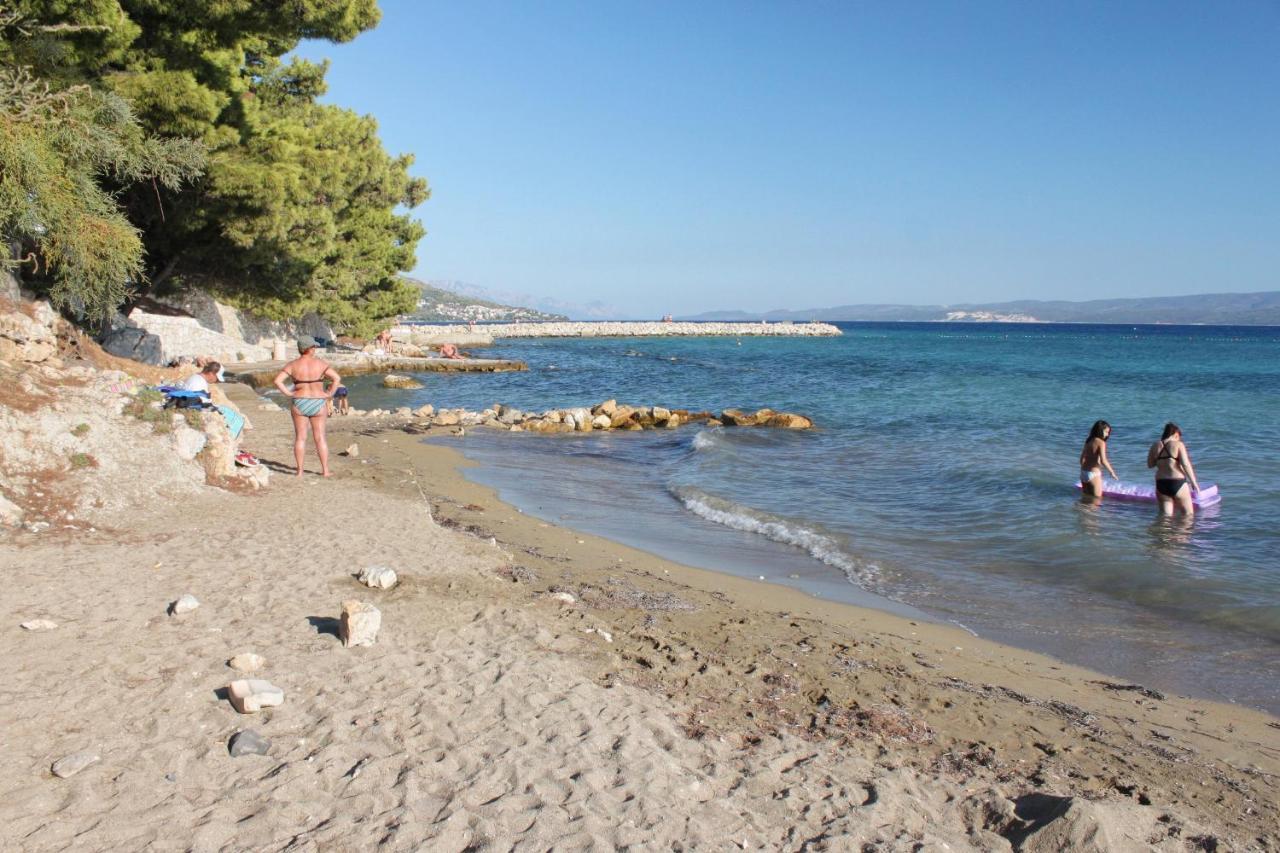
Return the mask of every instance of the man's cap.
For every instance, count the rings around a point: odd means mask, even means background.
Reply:
[[[299,352],[305,352],[306,350],[318,347],[318,343],[314,337],[305,334],[299,336],[296,341]]]

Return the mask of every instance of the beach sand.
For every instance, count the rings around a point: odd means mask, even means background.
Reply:
[[[249,448],[276,469],[269,489],[249,495],[209,489],[189,498],[141,506],[92,532],[15,534],[0,554],[8,582],[0,599],[1,689],[0,847],[4,849],[320,850],[641,849],[1125,850],[1280,849],[1280,722],[1263,712],[1159,694],[954,629],[814,599],[791,589],[686,567],[526,516],[460,476],[457,452],[357,418],[331,420],[333,450],[358,442],[358,457],[334,456],[334,478],[292,478],[288,415],[256,410]],[[238,676],[227,659],[250,650],[267,658],[261,677],[284,689],[285,703],[252,716],[235,713],[223,691]],[[344,649],[337,637],[338,612],[349,598],[372,603],[383,613],[377,645]],[[271,741],[269,755],[229,756],[228,738],[250,727]],[[390,590],[367,590],[352,576],[371,564],[394,567],[401,582]],[[49,770],[56,760],[86,750],[100,759],[65,780]],[[169,617],[167,605],[189,592],[201,601],[198,610]],[[26,631],[18,623],[42,617],[58,623],[53,630]],[[232,399],[257,408],[247,388],[232,387]]]

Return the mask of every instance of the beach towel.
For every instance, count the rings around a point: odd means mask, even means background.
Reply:
[[[233,440],[238,438],[244,427],[245,423],[245,419],[243,415],[228,406],[220,406],[215,406],[223,416],[227,423],[230,434]]]

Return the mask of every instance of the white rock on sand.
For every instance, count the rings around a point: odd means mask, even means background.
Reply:
[[[366,586],[375,589],[389,589],[397,583],[397,575],[393,568],[382,566],[370,566],[362,570],[357,579]]]
[[[200,602],[192,594],[184,594],[178,599],[170,604],[168,611],[171,616],[178,616],[195,610],[200,606]]]
[[[265,667],[266,663],[265,659],[261,655],[250,652],[246,652],[235,655],[228,662],[228,666],[238,671],[250,673],[259,671]]]
[[[256,713],[263,708],[282,705],[284,698],[284,691],[267,681],[259,679],[244,679],[231,682],[227,688],[228,698],[235,709],[242,714]]]
[[[52,773],[59,778],[67,778],[76,774],[92,764],[100,760],[99,756],[91,751],[81,751],[64,757],[54,762],[51,768]]]
[[[371,646],[375,644],[380,627],[381,619],[381,612],[373,605],[353,600],[343,602],[340,620],[340,637],[345,647],[362,646]]]
[[[58,626],[54,621],[47,619],[36,619],[21,623],[20,627],[29,631],[45,631],[54,629]]]

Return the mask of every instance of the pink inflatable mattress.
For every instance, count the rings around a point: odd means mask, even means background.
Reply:
[[[1157,500],[1154,485],[1140,485],[1107,481],[1104,484],[1103,495],[1114,499],[1153,502]],[[1221,499],[1218,488],[1215,484],[1205,484],[1200,491],[1192,495],[1193,505],[1197,507],[1205,507],[1219,503]],[[1080,490],[1081,484],[1076,482],[1076,488]]]

